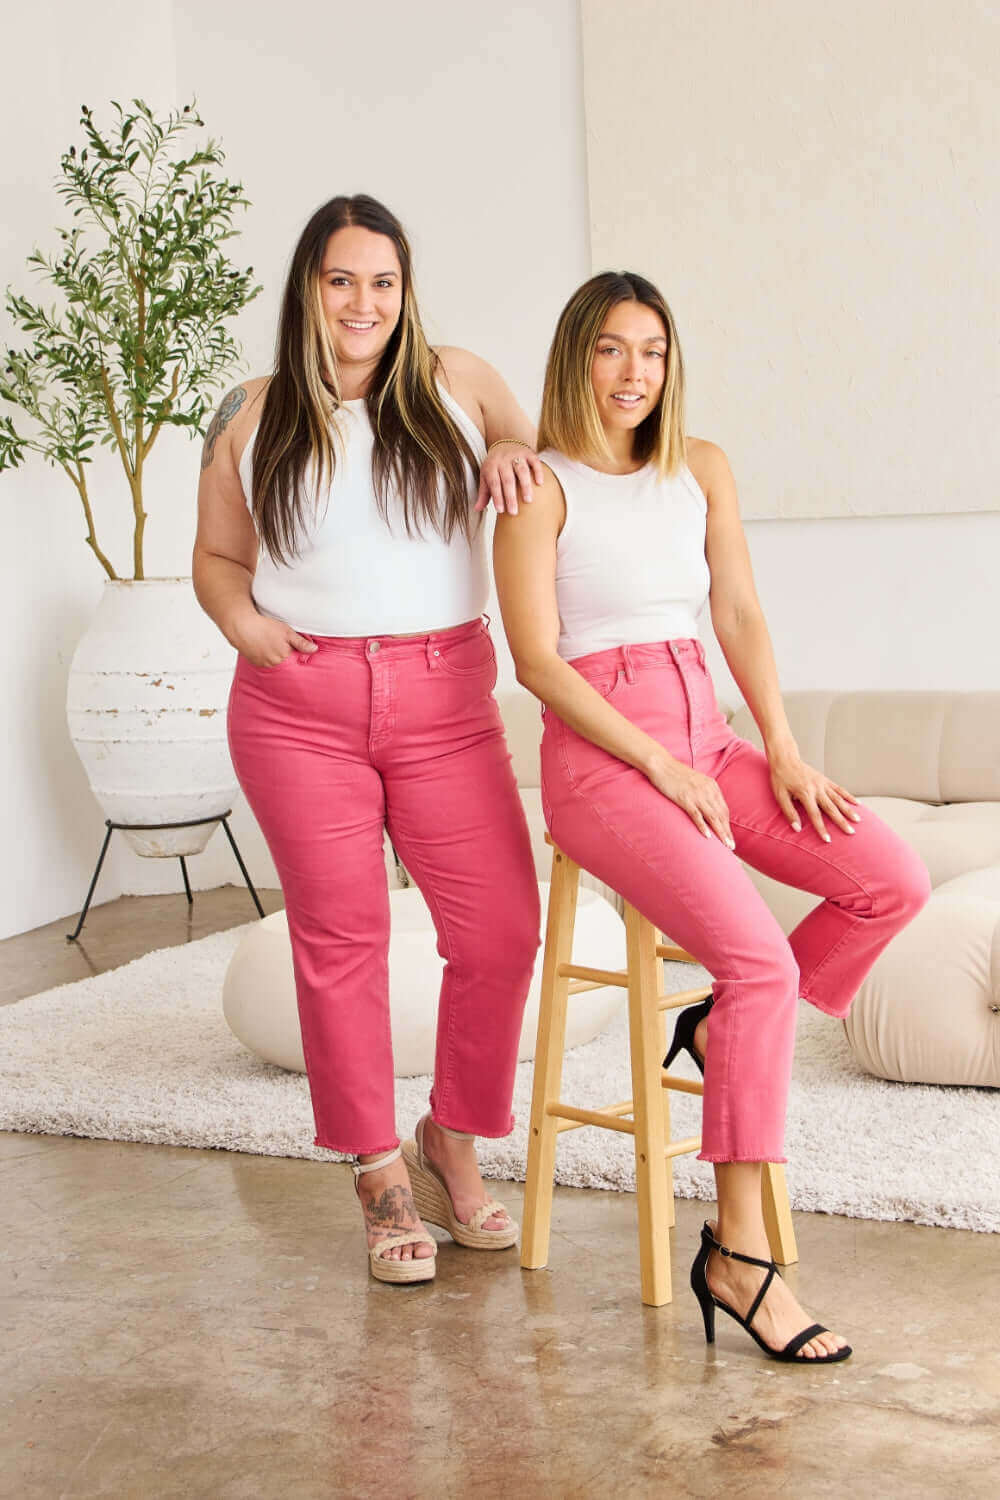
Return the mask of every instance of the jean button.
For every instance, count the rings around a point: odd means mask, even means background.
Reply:
[[[374,654],[380,650],[380,642],[376,641],[372,641],[369,645],[369,653]]]

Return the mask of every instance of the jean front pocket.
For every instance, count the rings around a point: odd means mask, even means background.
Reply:
[[[285,657],[273,664],[259,666],[251,662],[245,657],[240,656],[239,660],[251,673],[267,675],[278,672],[294,659],[297,659],[300,653],[293,647]]]
[[[594,677],[584,677],[585,681],[607,701],[611,701],[615,698],[626,681],[624,669],[618,668]]]
[[[484,628],[475,633],[451,642],[441,644],[436,650],[438,664],[448,674],[460,677],[474,677],[496,666],[496,657],[492,639]]]

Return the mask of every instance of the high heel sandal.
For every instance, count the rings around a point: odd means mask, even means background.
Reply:
[[[682,1049],[688,1051],[702,1075],[704,1075],[704,1060],[698,1053],[694,1045],[694,1037],[695,1031],[700,1022],[707,1017],[714,1003],[714,996],[710,994],[707,999],[697,1005],[689,1007],[680,1012],[676,1021],[672,1043],[663,1063],[664,1070],[668,1068]]]
[[[377,1280],[390,1283],[411,1283],[432,1280],[436,1274],[437,1242],[422,1228],[388,1236],[369,1248],[369,1265],[372,1276]],[[355,1181],[355,1190],[360,1200],[360,1177],[389,1165],[404,1154],[398,1146],[392,1151],[369,1163],[352,1162]],[[433,1248],[433,1254],[423,1258],[399,1259],[386,1259],[386,1252],[396,1247],[429,1243]]]
[[[718,1307],[736,1320],[751,1336],[765,1353],[777,1360],[812,1366],[843,1361],[851,1355],[853,1349],[848,1344],[838,1350],[813,1357],[801,1356],[799,1352],[805,1344],[820,1334],[829,1331],[823,1325],[812,1324],[797,1334],[781,1349],[775,1349],[764,1341],[751,1324],[775,1276],[780,1274],[775,1262],[747,1256],[722,1246],[705,1222],[701,1232],[701,1245],[691,1270],[691,1286],[700,1304],[704,1322],[706,1342],[715,1342],[715,1311]],[[713,1294],[707,1283],[707,1264],[713,1249],[725,1257],[764,1269],[768,1273],[745,1318],[728,1304]]]
[[[426,1157],[423,1148],[425,1116],[418,1121],[414,1139],[403,1142],[402,1151],[410,1176],[414,1200],[421,1218],[446,1230],[457,1243],[467,1248],[486,1250],[500,1250],[515,1245],[519,1227],[512,1220],[505,1229],[488,1230],[481,1227],[492,1215],[509,1214],[501,1203],[491,1199],[477,1209],[467,1224],[456,1217],[450,1194],[442,1175]],[[459,1140],[472,1140],[475,1136],[448,1128],[435,1121],[435,1125],[446,1135]]]

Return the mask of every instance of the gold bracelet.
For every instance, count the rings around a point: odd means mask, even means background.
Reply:
[[[505,438],[497,440],[490,444],[487,450],[487,456],[497,445],[514,443],[530,449],[531,445],[524,442],[523,440]]]

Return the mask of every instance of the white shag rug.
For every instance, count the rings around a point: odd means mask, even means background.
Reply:
[[[226,966],[245,929],[240,927],[189,944],[157,951],[108,973],[63,986],[0,1009],[0,1129],[332,1160],[332,1154],[312,1146],[313,1124],[306,1078],[262,1062],[235,1039],[221,1013],[221,988]],[[996,1160],[1000,1128],[1000,1091],[897,1084],[874,1079],[856,1065],[840,1026],[802,1003],[786,1138],[789,1191],[793,1208],[1000,1233],[1000,1178]],[[562,1098],[577,1105],[597,1107],[630,1097],[624,1012],[601,1037],[566,1054]],[[559,1137],[556,1180],[562,1184],[617,1190],[634,1190],[633,1145],[628,1135],[584,1128]],[[478,1142],[484,1175],[523,1181],[531,1085],[531,1064],[517,1067],[515,1134],[505,1140]],[[681,1197],[714,1198],[712,1168],[688,1155],[674,1164],[675,1190]],[[397,1119],[406,1135],[425,1108],[430,1079],[397,1080]],[[673,1093],[670,1098],[674,1136],[691,1136],[700,1130],[700,1098]],[[688,965],[666,965],[666,988],[680,990],[698,982]],[[678,1070],[698,1076],[687,1058]]]

